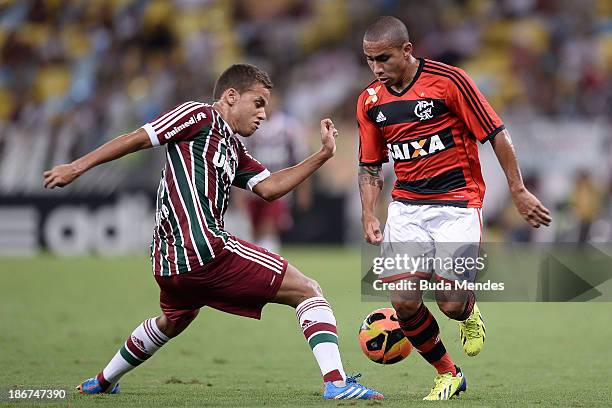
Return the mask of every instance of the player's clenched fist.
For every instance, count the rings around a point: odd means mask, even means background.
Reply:
[[[373,216],[364,216],[362,220],[363,224],[364,233],[364,237],[367,242],[374,245],[379,245],[383,240],[382,233],[380,227],[380,222],[377,217]]]
[[[336,146],[335,139],[338,135],[338,132],[330,118],[326,118],[321,121],[321,143],[322,145],[321,150],[327,158],[333,157],[336,151]]]
[[[63,165],[58,165],[54,167],[50,170],[48,170],[43,173],[44,179],[44,187],[51,189],[55,187],[64,187],[70,183],[79,176],[79,174],[72,164],[65,164]]]

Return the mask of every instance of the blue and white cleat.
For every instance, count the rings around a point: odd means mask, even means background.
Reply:
[[[113,386],[111,390],[104,390],[101,385],[99,381],[95,376],[86,380],[75,388],[82,394],[97,394],[104,393],[113,394],[117,394],[121,391],[118,383]]]
[[[324,383],[324,389],[323,398],[327,400],[365,399],[363,400],[372,399],[376,399],[380,400],[385,398],[383,395],[375,390],[358,383],[357,379],[361,377],[361,373],[354,376],[347,377],[346,382],[346,386],[342,387],[337,387],[330,381]]]

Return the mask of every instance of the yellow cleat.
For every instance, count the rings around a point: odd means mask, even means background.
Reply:
[[[459,322],[460,335],[464,351],[469,356],[474,356],[480,353],[484,344],[486,331],[484,322],[478,306],[474,304],[473,310],[470,316],[465,321]]]
[[[453,377],[451,373],[440,374],[435,378],[433,387],[428,395],[423,398],[423,400],[448,400],[455,396],[458,396],[461,392],[465,392],[467,388],[467,381],[459,367],[455,366],[457,371],[457,375]]]

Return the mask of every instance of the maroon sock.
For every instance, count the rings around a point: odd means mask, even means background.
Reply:
[[[105,378],[102,371],[96,377],[96,378],[98,381],[103,392],[104,391],[108,391],[111,385]]]
[[[342,376],[339,371],[340,370],[335,369],[327,373],[323,376],[323,380],[324,382],[333,381],[344,381],[343,377]]]

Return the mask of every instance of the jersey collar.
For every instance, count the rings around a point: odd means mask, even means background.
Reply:
[[[414,84],[418,79],[422,71],[424,64],[424,58],[417,58],[419,61],[419,65],[415,74],[412,80],[401,92],[397,92],[393,90],[390,86],[385,86],[388,92],[393,95],[396,96],[400,97],[404,95]]]
[[[216,118],[218,124],[217,129],[221,135],[225,138],[229,138],[234,135],[236,134],[226,121],[223,118],[219,112],[212,106],[212,109]]]

